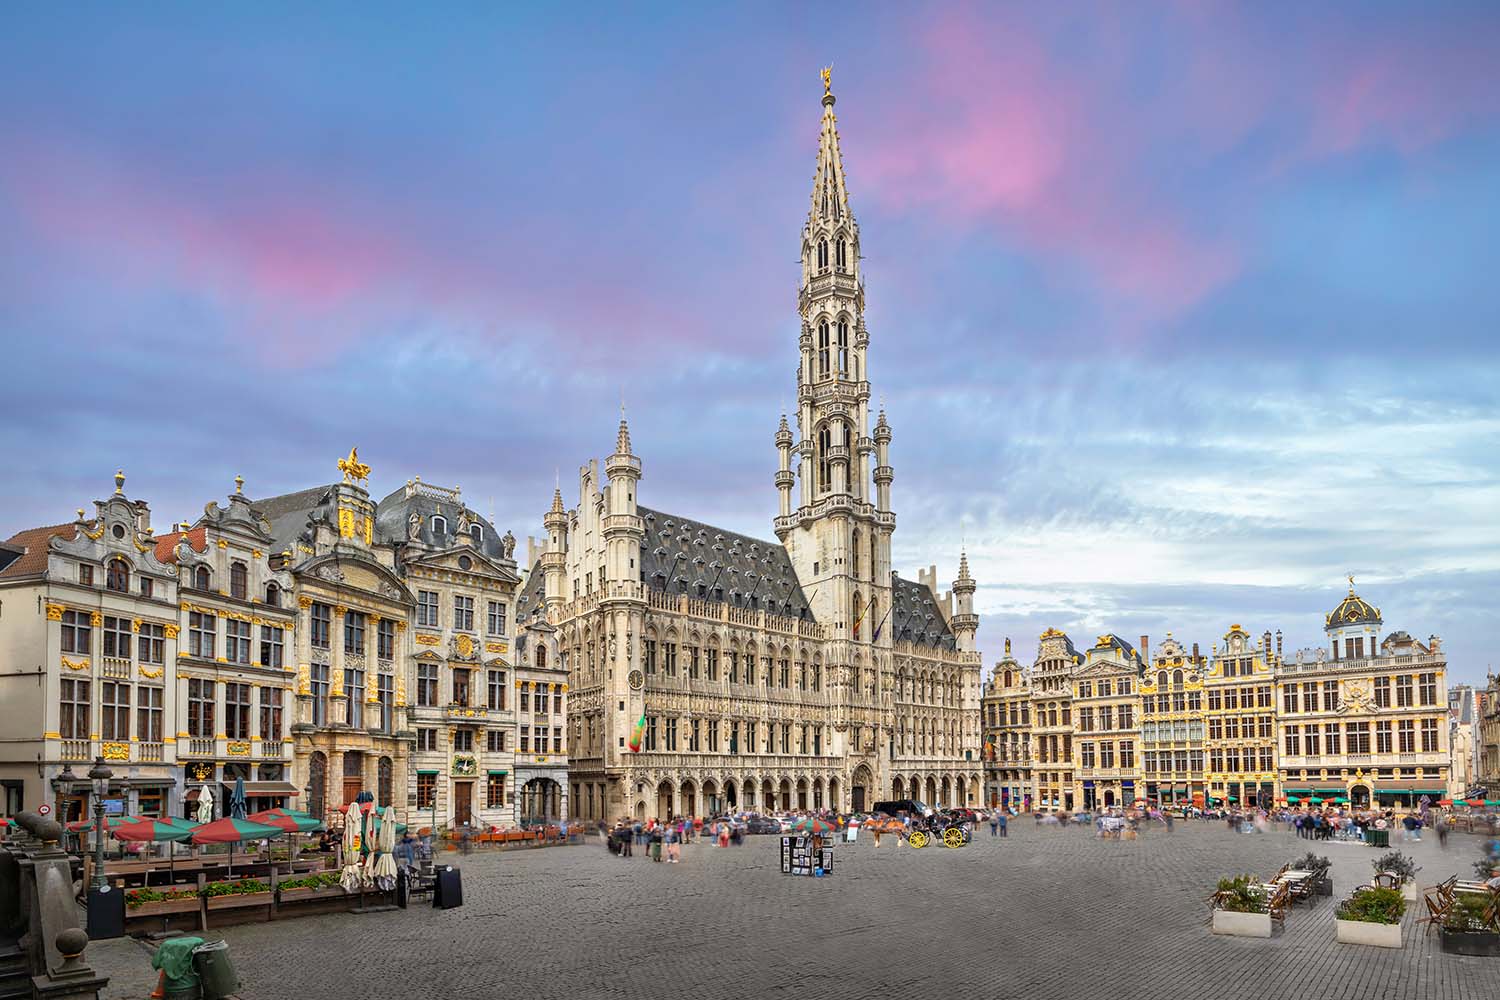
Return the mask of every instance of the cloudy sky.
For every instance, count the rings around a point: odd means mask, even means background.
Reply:
[[[1028,658],[1043,627],[1214,643],[1234,621],[1311,646],[1351,572],[1391,629],[1444,636],[1454,679],[1483,678],[1500,620],[1500,280],[1500,9],[1492,4],[872,5],[808,4],[567,7],[502,13],[496,5],[203,8],[37,5],[9,10],[0,43],[0,325],[8,364],[0,400],[0,533],[69,519],[123,468],[160,523],[192,516],[241,474],[261,497],[336,479],[335,459],[357,443],[379,494],[414,476],[452,486],[522,537],[537,532],[556,474],[575,483],[578,464],[611,449],[622,393],[646,472],[640,499],[652,506],[769,537],[778,411],[795,393],[797,253],[817,144],[821,66],[830,62],[868,286],[870,376],[895,428],[896,565],[908,574],[931,561],[950,580],[963,542],[980,583],[981,643],[992,661],[1009,635]]]

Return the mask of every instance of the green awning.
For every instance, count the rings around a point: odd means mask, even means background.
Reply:
[[[1343,788],[1336,788],[1332,789],[1313,789],[1312,794],[1328,796],[1334,796],[1347,794],[1347,790]]]
[[[419,775],[437,775],[441,772],[435,769],[418,769],[416,773]]]
[[[491,776],[506,776],[509,772],[505,770],[492,770],[487,770],[487,774]]]
[[[1287,801],[1292,802],[1297,802],[1301,801],[1301,797],[1297,795],[1288,795],[1286,797]]]

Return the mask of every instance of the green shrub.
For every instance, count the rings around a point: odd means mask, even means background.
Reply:
[[[203,892],[205,896],[214,897],[241,894],[248,894],[269,891],[269,886],[260,880],[250,878],[233,881],[222,881],[210,883],[206,886]]]
[[[1416,874],[1420,869],[1410,857],[1399,851],[1393,851],[1378,858],[1371,863],[1376,873],[1390,872],[1399,875],[1403,882],[1414,881]]]
[[[1443,927],[1450,931],[1477,932],[1493,930],[1484,920],[1484,914],[1490,902],[1489,896],[1473,893],[1461,893],[1456,896],[1453,904],[1445,914],[1443,920]]]
[[[1252,875],[1241,875],[1233,878],[1220,878],[1214,898],[1215,908],[1237,913],[1267,913],[1265,893],[1260,884]]]
[[[198,896],[198,891],[194,889],[159,891],[146,887],[127,890],[125,896],[127,907],[132,909],[137,908],[144,903],[194,897]]]
[[[1340,903],[1336,911],[1336,919],[1384,924],[1397,924],[1405,912],[1405,903],[1400,890],[1388,888],[1371,888],[1357,892],[1349,898]]]
[[[1289,867],[1293,870],[1310,871],[1319,876],[1325,875],[1331,866],[1330,858],[1318,856],[1309,851],[1306,855],[1289,863]]]

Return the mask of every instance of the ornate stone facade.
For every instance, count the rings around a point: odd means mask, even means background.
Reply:
[[[974,582],[963,559],[950,595],[937,596],[935,570],[907,582],[891,571],[890,428],[883,412],[871,429],[858,226],[850,212],[831,93],[826,94],[812,205],[801,239],[802,274],[796,434],[783,416],[774,439],[779,454],[777,544],[641,506],[637,494],[643,471],[622,418],[614,454],[580,470],[578,507],[566,510],[559,490],[543,521],[545,536],[523,612],[552,626],[569,678],[574,796],[585,819],[712,812],[732,808],[867,808],[879,799],[910,796],[948,805],[980,803],[979,656],[975,649]]]
[[[1205,755],[1204,685],[1206,659],[1198,653],[1196,643],[1190,653],[1169,632],[1151,660],[1151,668],[1141,685],[1141,712],[1142,778],[1145,798],[1152,801],[1203,806],[1206,794],[1204,779]],[[1148,654],[1147,636],[1140,637],[1143,656]]]
[[[987,805],[1026,810],[1030,809],[1032,793],[1032,693],[1029,668],[1017,662],[1011,653],[1011,641],[1005,640],[1005,657],[995,665],[982,697],[982,713],[985,730],[984,758],[986,775],[986,800]]]
[[[1274,672],[1278,664],[1268,631],[1256,641],[1237,623],[1225,634],[1223,643],[1215,647],[1205,679],[1206,773],[1209,800],[1222,805],[1270,807],[1280,796],[1278,784],[1276,715]]]

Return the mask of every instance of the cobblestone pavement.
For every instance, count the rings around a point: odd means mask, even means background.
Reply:
[[[1172,835],[1157,827],[1135,842],[1100,842],[1087,831],[1039,827],[1022,819],[1005,839],[991,839],[987,826],[967,849],[897,847],[893,840],[837,846],[836,874],[821,880],[780,875],[777,837],[754,837],[741,849],[688,845],[678,865],[613,857],[594,839],[585,847],[447,857],[463,871],[465,905],[458,909],[329,916],[225,928],[247,1000],[308,996],[367,999],[399,996],[569,998],[619,996],[650,998],[890,997],[917,996],[1047,997],[1080,988],[1130,1000],[1295,996],[1464,1000],[1493,1000],[1500,992],[1500,961],[1446,955],[1410,911],[1400,951],[1335,944],[1331,898],[1296,906],[1278,937],[1268,941],[1212,936],[1205,899],[1219,875],[1248,871],[1265,875],[1311,846],[1288,833],[1233,835],[1220,824],[1179,824]],[[113,978],[108,999],[143,997],[151,982],[143,946],[123,941],[94,944],[87,957]],[[1481,839],[1460,835],[1441,853],[1432,839],[1401,847],[1418,858],[1421,885],[1469,871]],[[1331,842],[1317,849],[1333,859],[1336,893],[1369,879],[1373,849]]]

